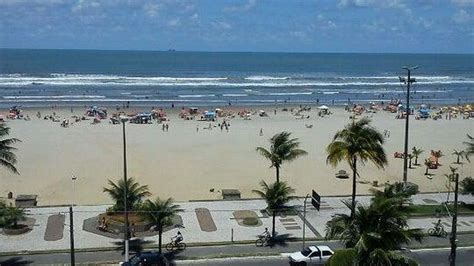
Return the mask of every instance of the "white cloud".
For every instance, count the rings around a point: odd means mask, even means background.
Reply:
[[[75,12],[79,12],[88,9],[95,9],[100,7],[100,3],[95,1],[83,0],[79,0],[76,4],[72,6],[72,11]]]
[[[340,0],[338,4],[339,9],[340,8],[344,8],[353,6],[358,7],[368,7],[389,8],[406,8],[406,6],[403,0]]]
[[[247,11],[251,9],[256,5],[257,1],[258,0],[249,0],[243,5],[239,5],[229,6],[224,8],[224,11],[229,12],[243,11]]]
[[[460,24],[464,24],[470,22],[472,19],[471,15],[463,9],[461,9],[456,13],[454,14],[453,19],[455,23]]]
[[[222,30],[228,30],[232,28],[232,27],[229,23],[221,21],[217,21],[219,22],[213,22],[211,23],[214,28]]]
[[[189,17],[191,20],[198,20],[199,18],[199,17],[198,13],[195,13]]]
[[[149,17],[153,17],[157,15],[161,9],[161,5],[156,3],[146,3],[143,7],[143,8],[145,12]]]
[[[474,0],[451,0],[451,2],[457,5],[462,6],[469,6],[474,5]]]
[[[0,0],[0,6],[10,6],[27,4],[44,5],[44,6],[51,5],[56,5],[65,3],[65,0]]]
[[[175,27],[179,25],[180,23],[180,18],[174,18],[176,19],[172,19],[167,22],[167,25],[171,27]]]

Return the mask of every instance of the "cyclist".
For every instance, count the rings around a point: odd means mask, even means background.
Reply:
[[[438,231],[442,229],[443,227],[442,222],[441,224],[441,219],[439,219],[435,226],[435,230]]]
[[[172,241],[173,240],[175,245],[176,245],[181,242],[183,241],[183,237],[180,231],[178,231],[176,236],[172,237]]]
[[[267,227],[266,229],[265,227],[265,231],[259,236],[263,239],[268,239],[270,238],[270,234]]]

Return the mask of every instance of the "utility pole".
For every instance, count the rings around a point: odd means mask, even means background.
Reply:
[[[124,257],[125,262],[129,262],[129,245],[128,241],[129,235],[129,223],[128,219],[127,198],[127,169],[126,148],[126,141],[125,124],[127,120],[126,118],[122,118],[123,140],[123,160],[124,182],[124,204],[125,226],[124,236],[125,254],[125,259]]]
[[[407,70],[407,79],[400,77],[399,76],[400,82],[404,82],[407,86],[406,103],[405,114],[406,112],[405,123],[405,135],[404,152],[403,179],[404,184],[405,188],[407,184],[408,158],[408,138],[409,126],[410,104],[410,84],[416,82],[415,78],[411,78],[411,71],[412,71],[418,68],[418,66],[408,67],[404,66],[403,69]]]
[[[305,236],[306,220],[306,203],[309,196],[309,194],[307,194],[304,200],[304,204],[303,219],[303,238],[302,249],[306,248],[305,247]]]
[[[450,266],[455,266],[456,262],[456,255],[457,241],[456,237],[457,231],[457,218],[458,210],[457,212],[458,198],[458,191],[459,179],[459,175],[460,174],[456,173],[455,178],[455,191],[454,208],[454,212],[452,220],[452,228],[450,241],[451,243],[451,252],[449,258]]]
[[[74,266],[75,264],[75,257],[74,238],[74,234],[73,215],[73,211],[72,204],[69,208],[70,226],[70,253],[71,259],[70,257],[71,265]]]

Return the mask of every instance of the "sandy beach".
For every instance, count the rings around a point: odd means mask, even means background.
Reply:
[[[258,146],[269,147],[268,140],[273,134],[283,131],[289,131],[301,141],[301,147],[307,151],[308,155],[291,163],[283,164],[281,178],[296,189],[296,194],[302,196],[314,189],[324,195],[351,194],[350,180],[335,179],[335,172],[341,169],[349,170],[348,164],[342,163],[336,168],[326,165],[325,148],[330,142],[335,132],[350,122],[348,113],[342,108],[331,108],[332,116],[318,117],[316,107],[306,114],[310,119],[297,119],[289,112],[283,112],[280,105],[275,116],[272,108],[266,107],[269,117],[252,116],[252,120],[245,120],[239,117],[230,120],[229,133],[217,127],[208,130],[209,122],[189,121],[178,118],[179,108],[166,110],[169,120],[169,132],[163,132],[160,124],[127,124],[128,174],[142,184],[147,185],[154,196],[172,197],[179,201],[222,198],[218,190],[229,188],[239,189],[244,197],[256,197],[251,191],[257,188],[260,180],[275,181],[274,169],[269,167],[270,163],[260,156],[254,149]],[[15,175],[2,168],[0,172],[0,197],[5,197],[9,191],[17,194],[38,194],[39,205],[62,204],[69,203],[73,198],[77,204],[103,204],[112,202],[102,190],[108,179],[116,180],[123,177],[122,138],[122,126],[110,124],[108,119],[96,125],[91,125],[91,120],[81,121],[65,128],[50,120],[38,119],[35,115],[38,110],[25,110],[32,120],[8,120],[7,124],[11,129],[10,136],[22,139],[17,145],[18,169],[21,175]],[[434,192],[446,190],[444,174],[449,173],[449,165],[456,160],[452,149],[463,150],[467,132],[474,135],[474,119],[459,118],[450,120],[410,120],[410,151],[413,146],[421,147],[425,151],[418,160],[421,165],[409,170],[409,181],[418,184],[422,192]],[[384,112],[365,115],[372,116],[374,126],[381,131],[391,131],[385,145],[390,164],[383,170],[379,170],[370,163],[360,168],[361,182],[377,180],[381,183],[401,181],[403,160],[394,158],[393,152],[403,152],[404,120],[395,119],[395,114]],[[429,171],[433,174],[429,179],[424,175],[425,169],[423,162],[429,155],[430,150],[440,150],[446,155],[440,158],[441,168]],[[41,109],[43,116],[55,112],[60,116],[83,115],[85,110],[76,107],[73,114],[69,109]],[[474,171],[474,163],[457,164],[461,177],[472,175]],[[361,183],[358,187],[358,193],[367,193],[371,185]],[[130,108],[127,113],[150,110],[145,108]],[[74,188],[71,179],[73,175],[77,177]],[[304,124],[312,124],[313,128],[307,128]],[[259,135],[261,128],[264,136]],[[252,107],[253,111],[260,107]]]

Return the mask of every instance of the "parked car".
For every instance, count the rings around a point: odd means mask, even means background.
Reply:
[[[131,257],[128,262],[121,262],[120,265],[128,266],[149,265],[168,266],[169,264],[168,260],[167,259],[163,254],[156,252],[142,252]]]
[[[289,255],[290,265],[302,265],[323,264],[327,262],[327,260],[335,253],[327,246],[310,246],[305,248],[301,251],[295,252]]]

